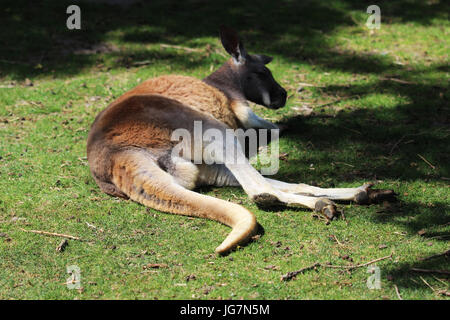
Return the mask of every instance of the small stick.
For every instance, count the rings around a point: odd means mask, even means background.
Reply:
[[[435,292],[435,289],[429,284],[427,282],[424,278],[420,276],[421,280],[434,292]]]
[[[398,288],[397,285],[394,284],[394,287],[397,295],[399,299],[399,300],[403,300],[403,298],[401,296]]]
[[[375,259],[365,263],[351,266],[333,265],[323,265],[324,267],[333,268],[344,268],[350,270],[357,268],[364,267],[379,261],[387,259],[392,257],[392,253],[388,256],[387,256]]]
[[[294,278],[299,274],[304,272],[305,271],[316,268],[316,267],[321,266],[321,264],[317,262],[312,265],[307,267],[305,267],[296,271],[289,272],[281,277],[281,280],[284,281],[288,281]]]
[[[142,61],[138,61],[133,63],[132,65],[135,66],[142,66],[147,65],[152,63],[152,61],[150,60],[146,60]]]
[[[333,265],[325,264],[317,262],[310,266],[306,267],[303,268],[296,271],[289,272],[281,277],[282,282],[283,281],[287,281],[292,279],[297,275],[306,271],[313,269],[317,267],[334,268],[343,268],[349,270],[366,266],[382,260],[387,259],[392,257],[392,253],[391,255],[375,259],[371,261],[362,264],[347,266],[337,265]]]
[[[354,129],[353,129],[342,126],[339,128],[342,128],[358,134],[361,135],[363,134],[359,131]]]
[[[402,136],[393,146],[390,151],[389,153],[391,156],[394,150],[403,140],[407,135],[408,137],[407,133],[406,135]]]
[[[403,84],[417,84],[414,82],[406,81],[404,80],[391,77],[380,77],[380,80],[385,81],[390,81],[388,80],[395,82]]]
[[[430,256],[425,258],[422,258],[419,260],[424,261],[429,260],[437,257],[446,256],[450,256],[450,249],[442,253],[433,255]]]
[[[316,85],[307,83],[298,82],[297,84],[298,86],[309,87],[317,87]]]
[[[55,233],[43,231],[37,230],[28,230],[21,228],[20,228],[22,231],[27,232],[39,234],[51,236],[53,236],[67,238],[75,240],[83,241],[81,238],[69,235]]]
[[[164,44],[160,44],[161,47],[166,48],[170,48],[182,50],[189,52],[200,52],[203,50],[197,49],[186,47],[175,45]]]
[[[422,131],[424,132],[415,133],[411,133],[403,135],[398,141],[394,144],[389,153],[389,155],[392,155],[394,150],[406,137],[413,136],[419,136],[427,133],[427,131]]]
[[[435,273],[439,274],[450,275],[450,271],[446,270],[437,270],[427,269],[415,268],[411,268],[410,270],[415,272],[426,273]]]
[[[432,274],[433,278],[434,278],[438,281],[442,283],[447,286],[448,284],[442,280],[433,275]]]
[[[335,235],[331,235],[331,237],[335,240],[338,245],[342,247],[343,245],[338,239]]]
[[[417,154],[423,161],[429,165],[432,169],[436,169],[437,168],[433,165],[421,155],[419,154]]]
[[[343,162],[341,162],[335,161],[336,164],[341,164],[346,165],[350,167],[354,167],[353,168],[356,166]]]
[[[429,240],[436,239],[444,239],[450,237],[450,235],[444,235],[440,236],[436,236],[428,238]]]
[[[28,63],[27,63],[19,61],[15,61],[0,59],[0,62],[8,63],[9,64],[13,64],[26,65],[28,66],[32,64]]]

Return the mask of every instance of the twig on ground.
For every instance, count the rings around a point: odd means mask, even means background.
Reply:
[[[426,159],[421,155],[419,154],[417,154],[423,161],[429,165],[432,169],[436,169],[437,168]]]
[[[445,252],[433,255],[423,258],[419,259],[422,261],[424,261],[439,257],[444,256],[450,256],[450,249],[446,251]]]
[[[343,162],[335,161],[334,163],[338,164],[342,164],[347,166],[355,168],[354,167],[356,166]]]
[[[410,270],[415,272],[424,273],[433,273],[446,275],[450,275],[450,271],[448,270],[441,270],[429,269],[415,268],[411,268]]]
[[[85,255],[81,255],[73,257],[69,257],[69,261],[76,260],[86,257],[92,255],[90,254],[83,254]]]
[[[375,259],[365,263],[356,265],[346,265],[348,266],[340,265],[333,265],[321,263],[317,262],[312,265],[295,271],[289,272],[281,277],[281,281],[286,281],[290,280],[294,278],[299,274],[317,267],[332,268],[340,268],[345,269],[348,271],[358,268],[362,267],[367,266],[376,262],[387,259],[392,257],[392,253],[391,255]]]
[[[424,278],[420,276],[420,278],[433,292],[437,291],[429,284],[428,283]]]
[[[413,136],[419,136],[428,133],[427,131],[422,131],[424,132],[415,133],[411,133],[403,135],[392,147],[389,153],[389,155],[392,155],[394,150],[406,137]]]
[[[313,265],[306,267],[303,268],[295,271],[289,272],[281,277],[281,280],[284,281],[288,281],[294,278],[299,274],[304,272],[305,271],[313,269],[322,265],[319,263],[314,263]]]
[[[405,135],[403,136],[395,143],[394,144],[389,153],[391,156],[394,150],[403,140],[406,136],[407,136],[409,135]]]
[[[424,273],[435,273],[439,274],[450,275],[450,271],[448,270],[437,270],[427,269],[415,268],[411,268],[410,270],[415,272]]]
[[[384,260],[392,257],[392,252],[389,256],[381,257],[362,264],[346,266],[344,265],[323,265],[324,267],[333,268],[342,268],[350,270],[362,267],[367,266],[376,262]]]
[[[67,238],[75,240],[83,241],[81,238],[69,235],[56,233],[49,232],[37,230],[28,230],[21,228],[20,228],[22,231],[27,232],[39,234],[51,236],[53,236]]]
[[[432,287],[421,275],[420,278],[434,293],[438,295],[450,296],[450,292],[445,289],[443,289],[437,290]],[[441,279],[440,281],[442,282]]]
[[[380,77],[379,79],[383,81],[391,81],[403,84],[417,84],[414,82],[412,82],[404,80],[399,79],[392,77]]]
[[[449,238],[450,236],[450,235],[438,235],[440,236],[435,236],[428,238],[429,240],[436,239],[442,239]]]
[[[182,50],[189,52],[200,52],[203,50],[199,49],[186,47],[182,46],[174,45],[164,44],[160,44],[161,47],[166,48],[171,48],[175,49]]]
[[[150,60],[143,60],[145,61],[141,61],[133,62],[132,65],[135,66],[143,66],[151,64],[153,62]]]
[[[335,235],[332,234],[331,237],[332,238],[335,240],[338,245],[342,247],[343,246],[344,246],[338,239]]]
[[[32,64],[28,63],[19,61],[14,61],[10,60],[0,59],[0,62],[2,62],[10,64],[14,64],[25,65],[29,66]]]
[[[403,300],[403,298],[401,296],[398,288],[397,285],[394,284],[394,286],[397,296],[399,299],[399,300]]]
[[[297,84],[298,86],[307,87],[320,87],[322,86],[318,86],[313,84],[298,82]]]
[[[432,275],[434,279],[435,279],[443,284],[447,286],[449,284],[447,283],[433,275]]]

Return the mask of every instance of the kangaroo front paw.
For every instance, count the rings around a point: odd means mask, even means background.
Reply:
[[[328,199],[324,198],[318,200],[315,205],[315,211],[320,213],[324,216],[329,220],[333,220],[337,219],[338,215],[338,212],[335,203]]]
[[[357,204],[370,204],[379,203],[385,201],[396,201],[396,194],[393,190],[387,189],[372,189],[373,184],[367,184],[362,187],[362,189],[359,193],[355,195],[354,200]]]

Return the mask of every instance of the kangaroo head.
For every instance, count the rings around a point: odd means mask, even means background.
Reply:
[[[266,66],[273,58],[265,55],[251,54],[247,53],[236,31],[226,27],[222,26],[220,30],[220,36],[224,49],[233,57],[229,63],[232,71],[234,75],[233,80],[238,82],[237,86],[246,100],[274,109],[277,109],[284,106],[286,102],[286,98],[287,94],[285,89],[280,86],[275,80],[271,72]]]

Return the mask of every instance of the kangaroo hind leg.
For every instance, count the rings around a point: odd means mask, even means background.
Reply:
[[[200,194],[187,189],[179,183],[178,179],[162,169],[146,150],[130,150],[117,153],[114,157],[113,173],[112,182],[131,199],[144,205],[161,211],[170,213],[204,218],[215,220],[232,227],[232,231],[215,251],[222,254],[247,241],[253,235],[257,228],[256,218],[253,214],[241,206],[223,200]]]
[[[321,188],[300,183],[299,184],[287,183],[267,178],[265,179],[273,186],[281,191],[296,194],[300,194],[327,198],[331,200],[346,201],[352,201],[358,204],[368,204],[381,202],[386,200],[391,201],[395,200],[395,193],[393,190],[383,189],[372,189],[373,184],[369,183],[363,185],[355,188]]]

